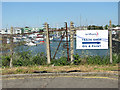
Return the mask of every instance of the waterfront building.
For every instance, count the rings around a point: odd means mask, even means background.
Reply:
[[[21,28],[19,27],[14,27],[13,30],[13,34],[21,34],[22,32]]]
[[[17,27],[14,27],[13,30],[13,34],[21,34],[22,33],[21,28]],[[3,29],[1,29],[0,32],[0,34],[11,34],[11,30],[7,28]]]
[[[0,34],[10,34],[10,32],[11,34],[10,29],[6,28],[7,29],[2,29],[0,30]]]

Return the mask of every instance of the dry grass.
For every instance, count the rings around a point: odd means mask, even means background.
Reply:
[[[56,72],[64,71],[77,70],[81,70],[83,72],[106,72],[115,73],[119,73],[116,71],[111,71],[114,70],[118,70],[118,65],[113,66],[111,65],[76,65],[78,66],[74,65],[70,65],[68,66],[32,66],[22,67],[24,66],[20,67],[6,68],[2,68],[2,75],[11,74],[20,74],[33,73],[35,71],[41,71]]]

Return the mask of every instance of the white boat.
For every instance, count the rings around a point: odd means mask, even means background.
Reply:
[[[28,42],[30,43],[27,43],[24,45],[29,46],[34,46],[38,45],[32,42]]]
[[[58,38],[54,37],[53,36],[53,41],[61,41],[61,37]],[[66,41],[66,37],[65,36],[62,40],[62,41]],[[70,37],[68,35],[68,41],[70,41]]]
[[[53,40],[53,37],[48,38],[51,40]]]
[[[26,39],[28,37],[24,36],[23,35],[22,39]]]
[[[42,37],[36,37],[36,39],[34,40],[39,41],[44,41],[44,38]]]
[[[24,40],[24,41],[29,42],[32,40],[28,38],[27,38],[25,39]]]

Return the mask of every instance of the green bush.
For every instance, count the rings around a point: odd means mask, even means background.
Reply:
[[[30,51],[25,51],[27,52],[20,52],[13,54],[13,66],[24,66],[39,65],[47,65],[47,57],[43,54],[45,53],[36,54],[38,55],[32,56],[32,55]],[[86,62],[82,63],[85,64],[90,64],[105,65],[110,64],[110,61],[109,56],[87,56],[86,58],[85,56]],[[51,60],[51,64],[54,64],[56,66],[65,65],[69,65],[72,63],[69,61],[67,61],[67,57],[62,57],[56,60]],[[1,56],[2,62],[2,66],[5,66],[6,67],[10,65],[10,56],[6,56],[8,55],[4,56]],[[81,62],[85,59],[81,57],[77,54],[75,55],[74,56],[73,64],[76,65],[82,64]],[[120,63],[120,54],[115,54],[114,52],[113,57],[113,64],[115,64]]]
[[[102,60],[102,64],[105,65],[110,64],[110,60],[109,56],[104,56]]]
[[[73,64],[78,65],[81,63],[81,59],[79,55],[77,54],[72,56],[74,57],[74,59]]]
[[[91,64],[104,65],[109,64],[109,58],[106,56],[91,56],[87,57],[87,64]]]
[[[120,54],[113,53],[112,57],[113,61],[114,64],[119,63],[120,63]]]
[[[70,65],[70,63],[71,62],[67,61],[67,57],[62,57],[56,60],[52,60],[51,63],[52,64],[54,64],[56,66],[66,65]]]
[[[94,57],[90,56],[88,57],[87,58],[87,63],[89,64],[93,64],[94,62],[93,63],[93,58]]]
[[[32,65],[33,64],[32,59],[31,61],[32,56],[30,51],[25,51],[27,52],[23,51],[25,52],[18,52],[18,53],[14,55],[13,65],[16,66],[25,66]]]
[[[98,56],[94,56],[93,60],[93,64],[96,64],[101,65],[103,60],[102,57]]]
[[[3,56],[1,57],[2,61],[2,66],[9,66],[10,64],[10,56]]]
[[[38,65],[46,65],[47,63],[47,59],[45,55],[43,54],[45,53],[36,54],[38,55],[32,56],[32,55],[30,51],[25,51],[27,52],[19,52],[13,55],[13,62],[12,62],[14,67],[15,65],[16,67],[19,66],[25,66]],[[10,56],[2,56],[2,66],[6,66],[4,67],[9,66],[10,62]]]
[[[33,57],[32,60],[33,61],[35,65],[46,65],[47,63],[47,57],[43,55],[45,54],[43,53],[39,54],[38,54]]]

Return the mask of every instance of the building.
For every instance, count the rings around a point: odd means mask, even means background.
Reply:
[[[14,27],[13,30],[13,34],[21,34],[22,32],[21,28],[19,27]]]
[[[7,29],[2,29],[0,30],[0,34],[10,34],[10,29],[5,28]]]

